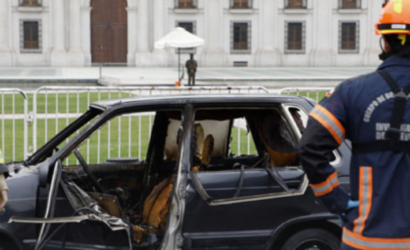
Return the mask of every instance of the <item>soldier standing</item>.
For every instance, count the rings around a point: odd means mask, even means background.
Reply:
[[[195,86],[195,76],[198,65],[196,60],[194,60],[194,56],[191,52],[190,57],[190,59],[186,62],[186,66],[188,73],[188,86]]]

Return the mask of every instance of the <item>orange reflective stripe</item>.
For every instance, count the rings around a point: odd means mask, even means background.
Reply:
[[[323,196],[330,193],[334,190],[334,188],[338,187],[340,184],[341,183],[337,183],[333,184],[330,188],[325,190],[326,191],[318,192],[314,192],[315,194],[315,196]]]
[[[328,178],[323,182],[316,184],[312,184],[310,185],[314,188],[320,188],[326,186],[330,181],[331,180],[335,178],[337,178],[337,173],[335,170],[335,172],[328,176]]]
[[[325,127],[335,140],[340,145],[345,137],[345,130],[337,118],[326,109],[322,106],[318,104],[315,107],[310,113],[309,115],[313,118],[317,120],[321,125]]]
[[[373,173],[371,167],[366,167],[362,166],[360,167],[359,184],[359,202],[360,202],[358,210],[359,216],[354,222],[354,228],[353,232],[356,234],[363,235],[363,231],[365,227],[365,223],[369,215],[371,208],[372,204],[373,184],[373,179],[372,181]]]
[[[375,249],[371,248],[373,249],[366,248],[363,246],[350,241],[347,239],[343,237],[342,242],[346,244],[347,245],[348,245],[357,249],[370,250],[377,250]],[[379,250],[385,250],[383,249],[376,249]]]
[[[321,124],[325,127],[337,142],[340,145],[342,142],[342,140],[338,137],[336,133],[326,121],[324,121],[321,117],[314,113],[310,113],[309,115],[314,118]]]
[[[368,168],[368,189],[367,195],[366,200],[367,198],[368,205],[366,208],[365,215],[363,221],[363,226],[360,231],[360,234],[363,235],[363,231],[365,227],[365,224],[369,216],[372,205],[373,186],[373,181],[372,179],[373,175],[372,168]]]
[[[387,244],[402,244],[401,246],[397,245],[395,247],[399,249],[410,249],[410,238],[402,238],[398,239],[392,238],[381,238],[367,237],[362,235],[358,235],[352,232],[345,228],[343,228],[343,242],[346,238],[347,241],[355,242],[353,243],[358,244],[359,242],[364,243],[380,243],[385,244],[384,246],[380,245],[381,249],[393,249]],[[374,249],[376,248],[372,247],[368,249]],[[361,248],[363,248],[363,245],[361,245]]]
[[[344,128],[338,119],[330,112],[325,108],[319,104],[318,104],[314,107],[320,110],[330,118],[336,125],[340,130],[343,134],[345,138],[346,135],[345,130]]]
[[[316,196],[322,196],[327,194],[333,191],[333,189],[339,186],[340,184],[337,177],[337,172],[333,172],[324,182],[317,184],[312,184],[310,185]]]

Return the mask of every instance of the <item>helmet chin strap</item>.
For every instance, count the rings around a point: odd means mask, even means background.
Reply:
[[[388,53],[385,51],[382,43],[383,37],[380,37],[379,44],[382,51],[382,52],[383,53],[379,54],[379,59],[383,61],[384,61],[390,56],[389,53]]]

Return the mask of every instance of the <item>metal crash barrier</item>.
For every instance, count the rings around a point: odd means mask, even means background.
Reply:
[[[138,96],[165,96],[181,94],[234,94],[245,93],[249,94],[266,93],[270,93],[265,87],[42,87],[35,91],[33,97],[33,138],[32,153],[67,126],[76,118],[85,112],[90,104],[96,101],[111,99],[126,98]],[[96,158],[95,163],[99,163],[104,160],[114,157],[134,157],[143,160],[145,152],[141,145],[147,145],[150,139],[152,123],[154,117],[154,113],[142,113],[140,114],[122,116],[113,121],[108,122],[106,130],[102,131],[98,130],[96,137],[96,142],[92,143],[87,139],[85,150],[81,150],[88,162],[90,158]],[[250,134],[245,134],[239,123],[235,124],[237,128],[237,150],[239,155],[243,146],[240,141],[249,140]],[[91,155],[95,143],[97,155],[92,157]],[[136,138],[137,147],[131,150],[132,144]],[[247,146],[247,151],[250,152],[250,142]],[[127,141],[123,138],[125,133],[127,136]],[[134,136],[136,127],[139,131]],[[127,148],[124,144],[130,143]],[[114,143],[116,148],[112,147]]]
[[[7,162],[23,160],[28,156],[28,123],[29,119],[28,114],[28,99],[26,94],[22,90],[15,88],[0,88],[0,109],[1,115],[0,119],[1,131],[0,138],[1,148]]]
[[[277,93],[281,95],[293,95],[300,96],[312,99],[318,102],[328,93],[332,91],[333,91],[334,88],[330,87],[319,87],[315,88],[301,87],[289,87],[291,88],[286,88],[280,89]]]

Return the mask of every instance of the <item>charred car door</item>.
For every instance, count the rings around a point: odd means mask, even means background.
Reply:
[[[311,192],[306,192],[308,185],[308,181],[300,165],[297,153],[298,138],[295,133],[294,123],[290,122],[281,106],[267,108],[263,107],[255,109],[201,109],[196,111],[195,122],[204,127],[204,135],[199,137],[226,137],[214,139],[213,148],[218,148],[217,141],[225,141],[225,151],[217,153],[198,150],[193,153],[193,158],[186,198],[186,207],[184,218],[183,234],[184,238],[184,249],[265,249],[266,244],[274,229],[283,223],[293,218],[310,214],[316,204]],[[241,132],[249,134],[255,150],[242,150],[247,153],[234,154],[232,143],[236,134]],[[223,121],[229,124],[228,133],[221,129]],[[205,139],[201,148],[210,148]],[[246,123],[240,126],[235,120],[241,119]],[[200,148],[200,141],[196,140],[196,149]],[[210,159],[203,161],[205,155],[211,155]],[[198,130],[194,134],[198,139]]]
[[[11,223],[38,224],[37,239],[31,243],[34,249],[135,249],[157,247],[161,244],[165,229],[170,200],[172,196],[172,186],[178,150],[178,129],[181,125],[181,112],[173,110],[157,111],[152,110],[133,112],[129,109],[122,110],[107,111],[87,126],[50,158],[39,165],[40,184],[36,218],[27,218],[15,217],[11,218]],[[131,130],[132,126],[127,126],[127,131],[121,131],[122,123],[138,125],[139,130]],[[95,151],[87,146],[89,141],[98,141]],[[60,162],[54,167],[50,164],[55,161]],[[144,130],[146,134],[137,133]]]

